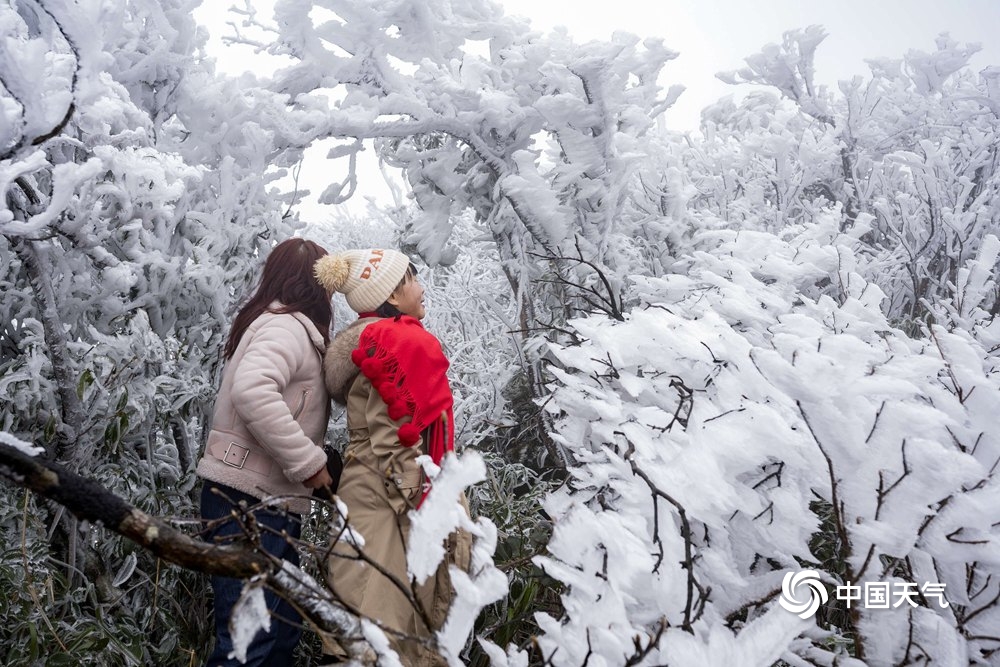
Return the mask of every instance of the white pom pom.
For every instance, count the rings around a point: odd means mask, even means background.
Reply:
[[[341,291],[350,276],[350,263],[345,255],[327,255],[322,257],[315,263],[314,270],[315,277],[323,287],[330,291]]]

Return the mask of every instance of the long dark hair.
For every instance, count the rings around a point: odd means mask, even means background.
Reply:
[[[277,245],[270,253],[265,263],[257,290],[246,304],[242,307],[234,321],[223,351],[224,359],[230,359],[234,354],[247,327],[268,308],[272,302],[278,301],[283,305],[271,311],[279,313],[301,312],[311,320],[328,344],[332,315],[332,308],[329,296],[314,275],[314,265],[317,259],[329,253],[315,242],[293,237]]]

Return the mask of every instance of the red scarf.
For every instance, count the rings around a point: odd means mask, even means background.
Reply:
[[[427,452],[438,466],[446,452],[454,451],[453,397],[446,374],[449,364],[436,337],[426,331],[417,319],[407,316],[386,318],[367,326],[360,335],[358,347],[352,352],[352,361],[371,382],[387,405],[389,418],[396,420],[409,416],[411,420],[399,427],[398,438],[403,446],[413,446],[419,441],[421,434],[425,432]]]

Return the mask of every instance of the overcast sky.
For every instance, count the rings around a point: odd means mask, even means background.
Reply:
[[[936,35],[946,30],[959,42],[979,42],[984,49],[972,59],[976,68],[1000,64],[1000,0],[656,0],[501,0],[506,14],[527,18],[534,29],[545,32],[562,25],[576,41],[605,40],[617,29],[643,36],[661,37],[680,56],[665,67],[664,84],[681,83],[688,89],[668,116],[669,124],[677,129],[696,129],[701,108],[733,90],[714,76],[717,71],[741,68],[744,57],[759,50],[765,43],[780,42],[783,31],[815,24],[823,25],[829,35],[817,52],[817,81],[832,85],[855,74],[868,74],[864,59],[874,57],[901,57],[909,48],[932,52]],[[226,0],[206,0],[195,14],[213,34],[214,52],[225,70],[246,67],[246,54],[227,56],[216,40],[224,30]],[[254,4],[262,9],[272,2],[260,0]]]
[[[663,37],[667,46],[681,54],[664,68],[662,84],[682,83],[687,89],[665,118],[670,129],[696,130],[701,109],[735,90],[714,77],[717,71],[739,69],[745,56],[757,52],[764,44],[780,42],[784,31],[819,23],[829,35],[816,52],[816,82],[833,86],[839,80],[869,73],[863,60],[874,57],[901,58],[907,50],[934,51],[936,35],[946,30],[959,43],[979,42],[983,50],[971,59],[975,70],[1000,63],[1000,0],[606,0],[501,0],[506,14],[526,17],[535,30],[546,32],[563,25],[575,41],[605,40],[617,29],[645,37]],[[228,30],[224,24],[230,0],[206,0],[194,14],[212,33],[210,48],[222,70],[237,73],[255,61],[243,50],[222,48],[219,36]],[[377,175],[361,184],[360,193],[382,197],[388,194]],[[274,0],[259,0],[255,4],[262,12]]]
[[[935,50],[935,37],[945,30],[958,42],[980,42],[983,49],[971,62],[979,69],[988,65],[1000,65],[1000,0],[711,0],[611,0],[599,3],[576,0],[503,0],[506,14],[527,17],[535,29],[546,31],[562,24],[576,41],[606,40],[614,30],[624,30],[642,36],[663,37],[667,46],[681,54],[664,69],[664,84],[681,83],[688,89],[667,116],[670,125],[678,129],[695,129],[702,108],[731,92],[733,88],[715,78],[715,72],[743,67],[743,57],[759,51],[764,44],[780,42],[784,31],[819,23],[829,35],[817,50],[817,82],[829,84],[869,72],[863,60],[874,57],[900,58],[909,48],[928,52]]]

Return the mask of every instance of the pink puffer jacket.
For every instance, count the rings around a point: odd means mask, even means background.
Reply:
[[[322,336],[311,321],[300,313],[278,314],[266,312],[249,324],[233,357],[226,364],[203,457],[196,468],[199,476],[234,488],[262,499],[270,496],[298,495],[304,498],[289,501],[289,510],[302,514],[310,511],[309,490],[301,483],[324,468],[326,456],[322,449],[329,413],[329,401],[323,377],[322,356],[325,346]]]

